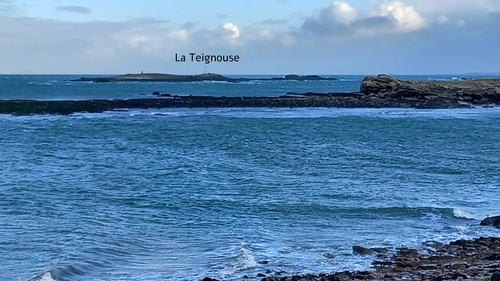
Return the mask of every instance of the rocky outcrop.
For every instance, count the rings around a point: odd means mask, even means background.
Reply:
[[[364,78],[360,86],[360,92],[363,93],[368,94],[383,93],[396,90],[400,85],[404,83],[403,81],[399,80],[387,75],[380,75],[375,77],[373,76],[369,76]]]
[[[497,227],[495,228],[500,228],[500,216],[492,216],[494,217],[489,217],[482,220],[480,224],[483,225],[489,225]]]
[[[419,107],[434,108],[438,107],[445,108],[461,107],[480,106],[491,106],[500,105],[500,79],[486,79],[451,81],[430,81],[424,82],[414,79],[404,81],[385,75],[365,77],[360,86],[360,91],[367,99],[371,99],[374,103],[386,101],[391,101],[394,103],[404,103],[412,105],[412,107]]]
[[[339,80],[335,78],[326,78],[321,76],[315,75],[303,75],[305,76],[291,74],[289,75],[285,75],[284,77],[280,78],[272,78],[272,80],[285,80],[304,81],[315,81],[334,80]]]
[[[280,276],[264,277],[261,281],[327,281],[376,280],[383,281],[406,280],[430,281],[445,280],[469,280],[473,281],[496,280],[500,277],[500,238],[481,238],[473,240],[458,240],[446,245],[436,243],[426,249],[425,255],[414,249],[402,248],[390,257],[379,256],[373,263],[373,271],[346,271],[329,274],[322,274],[284,277]]]

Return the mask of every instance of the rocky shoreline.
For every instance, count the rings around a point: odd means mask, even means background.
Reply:
[[[329,274],[313,274],[298,276],[274,276],[268,277],[264,274],[260,274],[261,281],[343,281],[366,280],[391,281],[401,280],[424,281],[459,280],[482,281],[500,281],[500,237],[481,237],[473,240],[459,240],[446,244],[435,242],[426,243],[425,252],[420,252],[415,249],[401,248],[393,255],[389,255],[387,249],[375,248],[371,249],[353,245],[353,253],[360,255],[376,255],[372,264],[373,271],[346,271]],[[486,218],[480,225],[494,226],[500,229],[500,216]],[[201,281],[218,281],[207,276]]]
[[[153,93],[159,97],[152,98],[113,100],[74,100],[54,101],[32,100],[0,100],[0,114],[69,114],[77,112],[101,112],[111,110],[139,108],[212,108],[239,107],[326,107],[349,108],[456,108],[489,107],[500,106],[500,79],[485,79],[443,82],[439,81],[422,82],[416,80],[402,81],[386,75],[366,77],[361,83],[359,92],[347,93],[291,93],[278,97],[229,97],[161,95],[157,92]]]

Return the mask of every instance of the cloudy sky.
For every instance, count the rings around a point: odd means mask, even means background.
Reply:
[[[309,1],[299,0],[182,0],[0,0],[0,74],[114,74],[148,72],[195,74],[207,71],[225,74],[368,74],[437,74],[500,73],[500,0],[346,0],[342,1],[320,0]],[[239,63],[202,63],[189,61],[176,63],[174,54],[187,55],[192,52],[219,55],[240,55]]]

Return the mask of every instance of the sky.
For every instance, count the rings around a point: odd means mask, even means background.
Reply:
[[[0,74],[102,74],[149,73],[198,74],[205,71],[226,74],[332,74],[445,74],[500,73],[500,0],[350,0],[339,1],[317,0],[255,0],[251,1],[231,0],[119,0],[0,0]],[[191,60],[190,53],[239,57],[239,62],[200,62]],[[177,61],[182,55],[186,56],[186,61]]]

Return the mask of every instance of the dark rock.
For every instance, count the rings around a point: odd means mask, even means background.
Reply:
[[[493,254],[486,257],[484,258],[487,260],[495,261],[500,260],[500,253],[498,254]]]
[[[275,80],[286,80],[305,81],[313,81],[332,80],[338,80],[335,78],[327,78],[316,75],[307,75],[303,76],[292,74],[288,75],[286,75],[282,78],[275,78]]]
[[[259,273],[258,272],[257,277],[266,277],[266,275],[261,273]]]
[[[388,252],[388,249],[386,248],[369,248],[376,252],[380,254],[384,254]]]
[[[469,107],[475,105],[499,104],[500,96],[500,79],[483,79],[471,80],[449,81],[431,81],[423,82],[413,79],[408,81],[404,81],[385,75],[381,75],[374,77],[365,77],[360,86],[360,92],[373,103],[377,101],[386,101],[397,104],[399,108],[405,104],[419,108],[432,108]]]
[[[152,95],[159,96],[160,94],[160,92],[156,91],[155,90],[152,94]]]
[[[270,262],[268,261],[264,260],[262,261],[258,261],[258,264],[267,264]]]
[[[329,253],[324,253],[326,254],[322,255],[328,259],[332,259],[336,257],[332,254],[330,253]]]
[[[490,225],[494,226],[498,228],[500,228],[500,216],[494,216],[492,217],[488,217],[481,221],[480,225]]]
[[[268,277],[261,280],[266,281],[342,281],[365,280],[391,281],[402,280],[421,280],[425,281],[436,280],[489,280],[500,281],[500,272],[498,272],[498,259],[500,256],[500,238],[490,237],[483,237],[473,240],[458,240],[450,244],[444,245],[440,243],[431,243],[435,250],[430,254],[422,254],[414,249],[405,248],[399,249],[397,253],[392,256],[373,262],[373,271],[357,272],[346,271],[329,274],[308,275],[300,276],[278,277]]]
[[[370,255],[374,253],[375,251],[372,249],[367,248],[359,246],[353,246],[352,249],[353,249],[353,253],[360,255]]]
[[[218,279],[208,278],[210,277],[206,277],[201,280],[203,281],[220,281]]]

